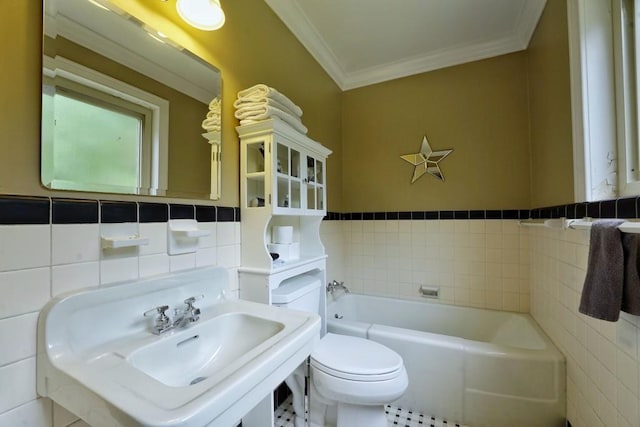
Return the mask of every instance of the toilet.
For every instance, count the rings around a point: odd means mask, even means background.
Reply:
[[[402,358],[394,351],[376,342],[357,337],[327,333],[312,350],[310,357],[310,384],[309,418],[311,427],[324,427],[328,425],[339,427],[387,427],[385,405],[401,397],[407,389],[408,379]],[[320,294],[323,290],[321,282],[318,278],[305,274],[285,281],[277,288],[272,291],[272,305],[299,310],[320,312]],[[286,383],[293,393],[293,406],[296,413],[295,427],[304,427],[304,397],[306,368],[303,364],[287,378]]]

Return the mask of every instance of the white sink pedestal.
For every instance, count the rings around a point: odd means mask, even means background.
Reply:
[[[243,418],[243,427],[269,427],[273,426],[272,391],[307,358],[319,338],[320,316],[241,300],[225,300],[223,291],[228,287],[227,270],[220,268],[204,268],[56,297],[42,309],[38,324],[37,389],[41,396],[50,398],[94,427],[173,427],[234,426]],[[159,335],[152,334],[153,319],[143,317],[142,313],[160,305],[171,305],[169,312],[182,307],[184,299],[204,295],[196,304],[201,310],[200,319],[186,327],[179,327]]]

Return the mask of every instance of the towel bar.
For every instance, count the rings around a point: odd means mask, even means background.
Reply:
[[[528,226],[542,226],[555,229],[564,229],[569,228],[579,230],[590,230],[593,223],[592,218],[576,219],[556,218],[558,219],[537,219],[521,220],[519,225]],[[640,234],[640,222],[625,221],[618,228],[621,232],[628,233],[633,233]]]

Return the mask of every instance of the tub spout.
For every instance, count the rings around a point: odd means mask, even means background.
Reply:
[[[333,296],[334,292],[338,289],[342,289],[344,293],[348,293],[350,292],[348,288],[344,284],[344,282],[339,282],[335,280],[334,279],[331,283],[327,284],[327,292],[328,292]]]

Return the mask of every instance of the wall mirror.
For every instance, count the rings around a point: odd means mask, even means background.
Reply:
[[[101,0],[45,0],[44,9],[41,168],[41,180],[44,186],[53,189],[182,197],[197,199],[218,199],[220,195],[220,165],[221,129],[220,123],[221,77],[219,70],[135,18]],[[206,130],[201,127],[206,116],[210,127]]]

